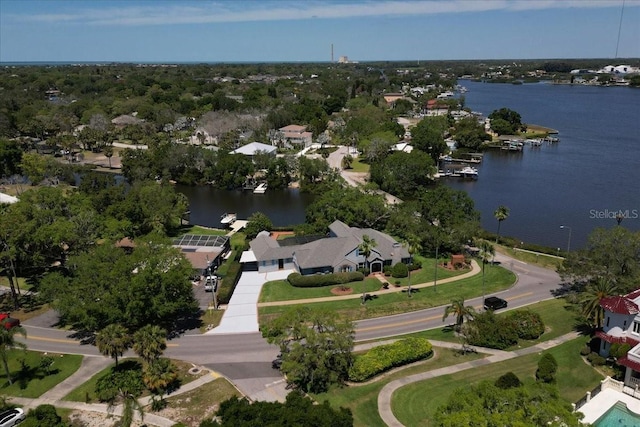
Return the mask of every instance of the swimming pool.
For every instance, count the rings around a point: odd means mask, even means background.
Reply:
[[[593,424],[596,427],[640,427],[640,416],[628,410],[627,406],[622,402],[618,402],[613,406]]]

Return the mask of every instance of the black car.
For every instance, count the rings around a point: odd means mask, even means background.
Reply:
[[[484,300],[484,308],[487,310],[496,310],[507,307],[507,301],[503,299],[496,297],[489,297]]]
[[[272,368],[277,370],[281,370],[280,369],[282,365],[282,354],[278,354],[276,358],[272,362]]]

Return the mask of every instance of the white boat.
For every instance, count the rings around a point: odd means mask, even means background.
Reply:
[[[254,194],[263,194],[266,192],[267,188],[267,183],[260,183],[253,191]]]
[[[237,214],[233,213],[224,213],[221,217],[221,224],[225,225],[229,225],[233,224],[236,220],[237,218]]]
[[[461,176],[469,178],[477,178],[478,176],[478,170],[475,168],[468,166],[460,170],[459,173]]]

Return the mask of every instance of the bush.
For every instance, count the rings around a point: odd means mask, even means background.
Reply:
[[[403,278],[408,276],[409,269],[408,268],[406,264],[402,263],[398,263],[393,266],[391,271],[392,277],[397,278]]]
[[[591,353],[591,349],[587,343],[580,351],[580,353],[582,356],[586,356],[590,354]]]
[[[345,272],[341,273],[323,274],[308,275],[304,276],[299,273],[292,273],[286,278],[293,287],[321,287],[347,283],[364,280],[364,275],[360,272]]]
[[[421,268],[422,268],[422,263],[418,262],[416,263],[414,259],[414,262],[409,264],[407,264],[408,269],[411,271],[417,270]]]
[[[389,276],[391,275],[391,266],[387,265],[386,264],[383,268],[383,274],[388,277]]]
[[[609,353],[609,355],[617,359],[625,356],[631,348],[630,344],[625,343],[621,344],[617,343],[613,343],[615,344],[612,344]]]
[[[533,340],[538,338],[544,333],[545,327],[540,315],[529,310],[517,310],[512,312],[507,316],[509,321],[512,322],[519,339]]]
[[[599,353],[592,352],[587,356],[587,360],[594,366],[601,366],[605,364],[606,363],[606,359],[598,354]]]
[[[483,313],[476,314],[472,322],[466,324],[466,332],[469,344],[477,346],[492,348],[502,350],[518,343],[518,335],[514,324],[505,317],[501,316],[497,316],[490,310]]]
[[[523,384],[516,375],[512,372],[507,372],[507,373],[498,378],[495,383],[495,386],[501,389],[517,388]]]
[[[433,353],[431,344],[427,339],[421,338],[410,338],[393,342],[395,343],[375,347],[362,355],[357,355],[352,366],[349,371],[349,381],[361,382],[390,369],[430,357]]]
[[[557,369],[558,365],[556,360],[551,353],[545,353],[540,359],[538,364],[538,368],[536,371],[536,380],[546,383],[550,383],[555,382],[555,376]]]

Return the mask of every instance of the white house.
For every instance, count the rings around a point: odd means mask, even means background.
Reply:
[[[259,153],[263,153],[272,156],[276,156],[277,147],[276,147],[258,142],[253,142],[242,146],[237,149],[230,152],[230,154],[241,154],[252,157]]]
[[[624,385],[630,387],[640,387],[640,289],[623,296],[606,297],[600,300],[600,305],[604,311],[604,325],[601,330],[596,332],[596,337],[601,339],[599,354],[604,357],[608,357],[612,344],[628,344],[632,347],[624,357],[618,358],[617,363],[626,367]]]
[[[280,143],[290,147],[293,146],[299,146],[299,148],[304,148],[308,147],[312,144],[313,136],[313,132],[308,132],[306,126],[298,125],[289,125],[279,129],[272,143],[277,146]]]

